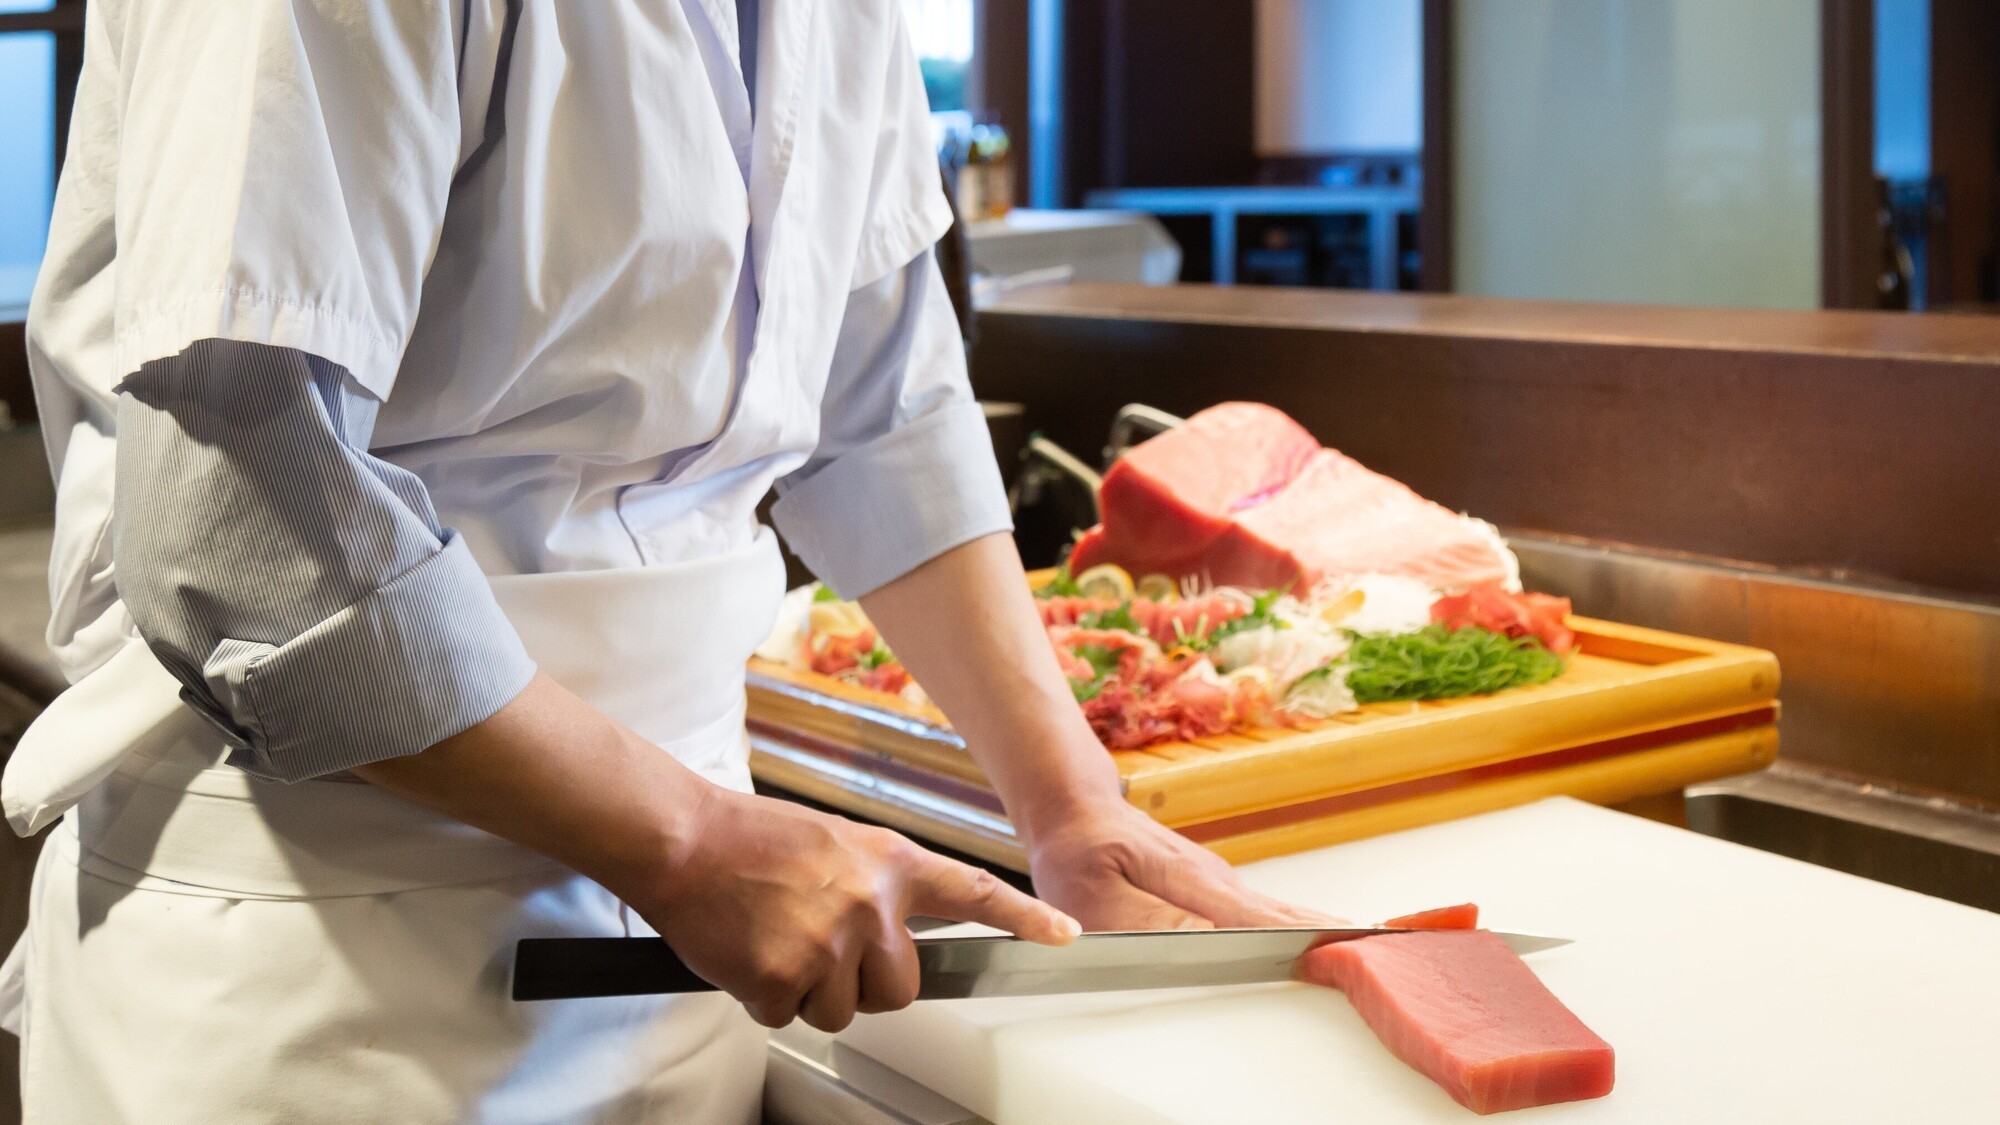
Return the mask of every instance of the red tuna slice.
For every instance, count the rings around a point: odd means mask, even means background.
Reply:
[[[1085,534],[1070,557],[1074,573],[1103,562],[1115,562],[1134,574],[1163,573],[1178,576],[1198,571],[1200,552],[1229,529],[1231,515],[1267,501],[1292,479],[1320,447],[1310,433],[1281,411],[1256,403],[1225,403],[1195,414],[1182,425],[1131,448],[1105,475],[1098,497],[1104,523]]]
[[[1479,910],[1476,904],[1468,903],[1422,911],[1390,919],[1382,923],[1383,928],[1406,929],[1475,929],[1478,925]]]
[[[1572,1014],[1500,938],[1484,930],[1385,935],[1324,946],[1305,955],[1297,966],[1300,980],[1343,990],[1369,1027],[1395,1055],[1433,1081],[1464,1106],[1481,1114],[1605,1096],[1614,1083],[1614,1050]]]
[[[1454,513],[1333,450],[1321,450],[1291,483],[1267,502],[1239,514],[1232,529],[1210,549],[1210,569],[1215,583],[1270,587],[1287,585],[1286,576],[1303,591],[1326,578],[1376,573],[1409,576],[1443,591],[1506,580],[1508,568],[1503,546],[1495,537]]]
[[[1516,638],[1530,636],[1538,637],[1550,651],[1565,654],[1577,646],[1576,634],[1565,625],[1572,608],[1570,599],[1537,593],[1512,594],[1493,582],[1471,588],[1463,593],[1440,598],[1431,608],[1431,620],[1454,630],[1470,626],[1482,628]]]

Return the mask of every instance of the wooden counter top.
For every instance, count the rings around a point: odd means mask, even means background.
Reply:
[[[1104,318],[1450,337],[1553,341],[1609,345],[1740,350],[1790,354],[1818,354],[2000,365],[2000,317],[1954,314],[1701,308],[1497,299],[1447,295],[1199,285],[1157,286],[1089,283],[1034,287],[1012,293],[986,312],[994,315]]]

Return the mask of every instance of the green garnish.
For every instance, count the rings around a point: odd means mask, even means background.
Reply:
[[[1119,667],[1119,652],[1108,647],[1096,645],[1084,645],[1076,648],[1073,652],[1092,666],[1094,675],[1091,680],[1069,679],[1077,703],[1084,703],[1096,698]]]
[[[1351,667],[1346,680],[1358,703],[1398,700],[1433,700],[1496,692],[1503,689],[1547,682],[1562,672],[1564,660],[1547,650],[1536,637],[1513,638],[1474,626],[1453,630],[1435,624],[1411,633],[1387,635],[1355,635],[1345,661]]]
[[[1287,623],[1272,614],[1272,610],[1286,591],[1274,589],[1256,597],[1250,610],[1243,615],[1225,622],[1204,637],[1199,638],[1194,648],[1205,650],[1233,635],[1264,627],[1283,628],[1288,627]]]
[[[1117,630],[1138,634],[1147,634],[1146,630],[1131,613],[1131,602],[1127,601],[1111,610],[1082,614],[1077,618],[1077,627],[1085,629]]]
[[[1120,662],[1120,652],[1107,646],[1093,645],[1085,645],[1075,648],[1075,653],[1090,664],[1099,680],[1118,669]]]
[[[1056,572],[1049,582],[1033,591],[1033,596],[1038,599],[1046,599],[1051,597],[1066,596],[1072,597],[1081,595],[1081,589],[1072,576],[1068,563],[1064,562],[1058,567]]]
[[[1287,690],[1288,695],[1306,686],[1329,679],[1341,662],[1335,661],[1314,669],[1298,677]]]
[[[814,603],[838,602],[843,600],[832,587],[821,581],[817,586],[812,597]]]
[[[859,665],[865,670],[872,670],[895,660],[890,649],[878,640],[873,648],[859,658]]]

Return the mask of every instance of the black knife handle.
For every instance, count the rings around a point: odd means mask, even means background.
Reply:
[[[662,939],[647,937],[614,937],[606,938],[555,938],[523,939],[517,943],[511,994],[514,1001],[530,1001],[717,991],[716,987],[692,972]]]

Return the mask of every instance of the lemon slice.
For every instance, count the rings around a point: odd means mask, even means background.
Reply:
[[[1320,612],[1321,619],[1329,626],[1336,626],[1362,608],[1366,601],[1366,593],[1358,587],[1349,590],[1326,605]]]
[[[1122,602],[1130,599],[1134,593],[1134,583],[1130,574],[1115,564],[1102,564],[1088,568],[1074,579],[1082,596],[1093,598],[1104,598]]]
[[[1136,592],[1139,596],[1155,602],[1170,603],[1178,600],[1178,586],[1174,579],[1164,574],[1149,574],[1140,579],[1136,586]]]

